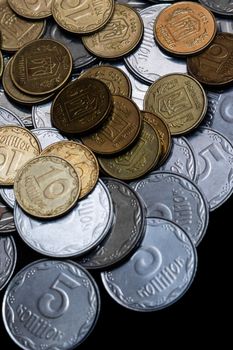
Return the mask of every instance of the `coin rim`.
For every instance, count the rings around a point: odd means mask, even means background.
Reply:
[[[14,272],[16,266],[17,258],[17,250],[15,242],[13,237],[10,233],[10,235],[2,236],[3,239],[8,238],[9,238],[12,244],[13,249],[14,253],[13,262],[10,273],[9,274],[7,278],[3,284],[1,285],[0,286],[0,291],[7,285],[11,278]],[[13,231],[16,231],[16,227],[15,230]]]
[[[3,74],[4,69],[4,65],[3,56],[1,50],[0,51],[0,80]],[[1,45],[1,40],[0,43]]]
[[[47,18],[48,17],[52,15],[51,8],[50,11],[47,11],[47,14],[43,15],[34,16],[26,14],[22,11],[20,11],[21,7],[18,7],[11,3],[11,0],[7,0],[9,6],[12,10],[14,12],[18,15],[26,19],[38,20]],[[45,10],[44,12],[46,12]]]

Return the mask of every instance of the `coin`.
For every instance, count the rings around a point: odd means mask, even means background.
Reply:
[[[31,19],[40,19],[45,18],[51,15],[51,12],[52,0],[43,0],[37,1],[33,0],[21,0],[20,3],[16,0],[8,0],[8,3],[14,12],[23,17]]]
[[[0,0],[0,32],[2,32],[2,38],[1,49],[8,51],[16,51],[27,43],[31,41],[39,38],[43,33],[45,25],[45,21],[29,21],[24,19],[20,17],[12,11],[9,5],[7,0]]]
[[[17,172],[26,162],[35,157],[39,155],[41,149],[39,142],[35,136],[31,132],[24,128],[17,126],[7,125],[9,126],[0,126],[0,162],[1,166],[0,175],[0,185],[13,185]]]
[[[0,126],[14,125],[18,125],[23,127],[24,125],[22,121],[16,116],[17,115],[6,108],[1,106],[0,107]]]
[[[3,72],[4,65],[3,58],[1,51],[0,52],[0,80]]]
[[[94,34],[82,37],[83,42],[86,48],[92,53],[99,57],[104,58],[118,58],[129,53],[135,48],[140,41],[142,37],[143,33],[143,23],[139,14],[134,9],[129,6],[115,3],[115,9],[113,15],[110,20],[103,29]]]
[[[218,17],[217,19],[216,17],[217,25],[217,30],[220,32],[224,32],[233,33],[233,23],[231,19],[229,18]]]
[[[227,16],[233,16],[233,5],[232,0],[200,0],[200,4],[201,3],[215,13],[220,15]]]
[[[188,58],[187,63],[189,75],[190,74],[193,76],[199,81],[204,84],[215,86],[220,86],[232,83],[233,81],[233,63],[232,61],[233,49],[232,45],[233,41],[233,34],[229,33],[221,33],[223,32],[217,34],[210,46],[201,53],[195,56]]]
[[[16,263],[17,257],[17,253],[15,244],[14,240],[12,236],[5,236],[7,237],[0,236],[0,290],[2,290],[8,282],[10,279],[14,271]]]
[[[35,105],[33,105],[32,110],[32,120],[34,128],[41,128],[45,127],[48,128],[52,128],[52,125],[50,112],[52,104],[52,102],[47,102],[47,103]]]
[[[65,87],[56,97],[53,102],[51,110],[52,122],[55,127],[66,133],[81,133],[89,131],[101,124],[107,116],[108,116],[112,106],[112,97],[109,89],[106,84],[97,79],[89,78],[84,78],[75,80]]]
[[[207,108],[207,100],[205,92],[200,83],[190,76],[183,74],[177,73],[163,76],[150,86],[145,96],[144,103],[144,109],[157,115],[166,121],[172,135],[178,135],[189,132],[201,122],[205,115]]]
[[[212,41],[216,33],[217,27],[213,14],[200,4],[186,1],[182,1],[171,5],[163,10],[157,17],[154,24],[154,31],[155,39],[161,47],[172,54],[181,55],[188,55],[197,53],[207,47]]]
[[[73,166],[65,160],[59,157],[51,156],[39,156],[26,163],[18,172],[14,184],[14,191],[16,199],[20,206],[29,214],[41,218],[52,218],[64,214],[74,206],[78,198],[80,190],[80,180]]]
[[[16,231],[13,214],[12,210],[5,205],[5,204],[0,197],[0,234],[6,233],[7,234]]]
[[[63,86],[69,78],[72,68],[72,58],[68,49],[62,44],[56,41],[47,39],[40,39],[27,44],[16,53],[11,64],[11,76],[14,84],[23,92],[34,95],[41,95],[48,94],[55,91]]]

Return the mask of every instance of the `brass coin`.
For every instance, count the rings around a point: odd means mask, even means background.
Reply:
[[[80,183],[78,175],[70,163],[61,158],[53,156],[41,156],[33,159],[28,162],[19,170],[15,179],[14,188],[15,197],[19,205],[29,214],[41,218],[52,218],[63,215],[74,206],[78,198],[80,190]]]
[[[147,111],[159,116],[167,123],[172,135],[179,135],[188,132],[197,126],[201,122],[205,115],[207,107],[207,98],[205,92],[200,83],[190,76],[179,73],[169,74],[162,77],[152,84],[146,93],[144,100],[144,109]]]
[[[143,23],[141,18],[139,14],[134,9],[129,6],[116,3],[115,8],[113,15],[110,20],[104,28],[96,33],[82,38],[84,44],[87,49],[92,53],[102,58],[118,58],[129,53],[136,47],[142,37],[143,33]]]
[[[23,17],[31,19],[40,19],[45,18],[51,15],[51,11],[52,1],[54,0],[19,0],[8,0],[8,3],[14,12]]]
[[[98,162],[94,154],[85,146],[81,144],[74,141],[61,141],[55,143],[48,146],[42,151],[41,155],[53,155],[58,156],[68,161],[74,168],[78,174],[81,182],[81,189],[80,193],[79,198],[86,196],[95,186],[98,180],[99,174],[99,167]]]
[[[93,67],[83,72],[80,76],[80,78],[86,77],[99,79],[107,85],[110,91],[113,95],[119,95],[127,97],[131,97],[131,93],[132,89],[130,80],[129,79],[125,73],[120,69],[112,66],[103,65],[101,66]]]
[[[0,185],[13,185],[15,177],[17,172],[26,162],[40,154],[41,148],[39,142],[35,136],[28,130],[22,127],[16,126],[4,126],[0,128]]]
[[[123,180],[133,180],[138,178],[144,175],[152,169],[158,163],[160,155],[161,149],[160,142],[158,134],[152,126],[145,121],[143,121],[142,126],[142,130],[137,140],[134,144],[128,151],[114,157],[108,158],[98,157],[99,163],[104,172],[109,175],[116,178]]]
[[[95,152],[100,154],[104,154],[106,155],[118,153],[128,147],[136,139],[139,134],[141,128],[142,118],[139,110],[136,104],[131,100],[125,97],[117,95],[113,95],[113,108],[109,116],[100,128],[90,135],[84,136],[81,139],[84,144]]]
[[[4,64],[3,57],[1,51],[0,52],[0,78],[1,78],[3,71]]]
[[[52,13],[55,20],[58,24],[60,26],[66,30],[78,34],[86,34],[91,33],[100,29],[108,22],[111,17],[113,13],[114,7],[114,0],[92,0],[78,1],[57,0],[53,1],[52,8]]]
[[[193,76],[199,81],[204,84],[210,85],[217,86],[225,85],[233,82],[233,34],[220,32],[222,33],[218,33],[209,47],[199,54],[193,57],[188,58],[187,62],[188,68],[189,73]]]
[[[16,51],[29,42],[39,38],[43,33],[45,26],[45,21],[29,21],[22,18],[15,14],[12,10],[8,4],[7,0],[0,0],[0,30],[2,33],[2,38],[1,49],[8,51]]]
[[[167,51],[173,54],[182,55],[187,55],[194,54],[202,50],[210,44],[216,34],[217,26],[214,15],[208,10],[200,4],[190,1],[186,1],[173,4],[161,11],[157,17],[154,24],[154,32],[155,38],[159,45]]]
[[[65,87],[56,97],[53,102],[51,109],[51,114],[52,122],[56,128],[66,133],[81,133],[89,131],[97,126],[104,121],[104,119],[108,116],[112,106],[112,97],[110,91],[106,85],[99,80],[91,78],[84,78],[75,80]]]

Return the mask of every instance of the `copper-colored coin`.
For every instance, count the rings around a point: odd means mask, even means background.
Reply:
[[[130,81],[126,74],[120,69],[112,66],[102,65],[103,66],[99,66],[90,68],[84,72],[80,75],[80,78],[84,77],[95,78],[100,80],[106,84],[113,95],[119,95],[127,97],[131,97],[131,90],[132,90]]]
[[[205,115],[207,107],[207,98],[204,90],[199,82],[195,79],[185,74],[176,73],[174,74],[169,74],[162,77],[152,84],[149,89],[148,89],[144,99],[144,109],[147,111],[159,116],[167,123],[172,135],[179,135],[190,131],[194,128],[201,122]]]
[[[140,134],[137,140],[131,148],[127,151],[121,154],[114,157],[106,158],[102,157],[98,157],[99,163],[104,172],[109,175],[116,178],[123,180],[133,180],[138,178],[142,176],[151,170],[157,164],[159,160],[161,147],[159,138],[158,134],[152,126],[145,121],[143,121],[142,125],[142,129]]]
[[[189,1],[184,1],[173,4],[162,11],[160,13],[157,17],[154,24],[154,32],[155,38],[159,45],[170,53],[180,55],[188,55],[196,53],[202,50],[210,44],[216,33],[217,28],[216,21],[212,13],[200,4]]]
[[[96,33],[82,38],[84,44],[89,51],[99,57],[104,58],[117,58],[127,54],[135,48],[139,42],[143,34],[143,23],[141,18],[139,14],[132,8],[126,5],[119,4],[115,3],[115,9],[113,15],[110,20],[104,28]]]
[[[45,18],[51,15],[51,11],[52,1],[54,0],[8,0],[8,3],[14,12],[23,17],[31,19],[40,19]]]
[[[141,111],[142,116],[145,121],[149,123],[152,127],[154,127],[158,134],[160,140],[161,148],[161,152],[159,161],[159,165],[161,165],[165,161],[168,156],[170,152],[172,143],[171,134],[166,122],[165,121],[154,114],[145,111]]]
[[[25,20],[14,13],[8,4],[8,0],[0,0],[0,30],[2,33],[2,38],[1,49],[8,51],[16,51],[24,45],[29,42],[39,38],[43,33],[45,26],[45,21],[29,21]]]
[[[61,141],[55,143],[48,146],[42,151],[41,155],[53,155],[58,156],[68,161],[74,168],[78,174],[81,182],[81,189],[80,193],[79,198],[86,196],[94,187],[98,181],[99,173],[99,169],[98,162],[94,154],[85,146],[81,144],[74,141]]]
[[[3,57],[1,51],[0,52],[0,78],[1,78],[3,71],[4,64]]]
[[[52,122],[56,128],[66,133],[81,133],[89,131],[97,126],[104,121],[104,119],[108,116],[112,106],[112,97],[109,89],[104,83],[99,80],[91,78],[84,78],[75,80],[65,87],[56,97],[52,104],[51,111]]]
[[[81,139],[84,144],[95,152],[101,154],[113,154],[118,153],[128,147],[136,138],[139,134],[141,127],[142,118],[139,110],[136,104],[131,100],[125,97],[117,95],[113,95],[113,108],[110,115],[99,129],[95,132],[89,135],[82,137]]]
[[[15,177],[17,172],[26,162],[40,154],[41,148],[39,142],[35,136],[28,130],[22,127],[16,126],[4,126],[0,128],[0,185],[13,185]]]
[[[217,86],[225,85],[233,82],[233,34],[227,33],[218,33],[209,47],[199,54],[193,57],[188,58],[187,64],[189,73],[193,76],[199,81],[204,84],[210,85]]]
[[[54,18],[58,24],[66,30],[78,34],[87,34],[91,33],[100,29],[108,22],[111,17],[113,13],[114,7],[114,0],[90,0],[78,1],[57,0],[53,1],[52,8],[52,13]]]
[[[28,214],[41,218],[51,218],[60,216],[72,208],[76,202],[78,198],[80,190],[80,181],[78,175],[72,165],[62,158],[54,156],[41,156],[33,159],[25,164],[24,167],[19,170],[15,179],[14,188],[14,192],[18,203]]]

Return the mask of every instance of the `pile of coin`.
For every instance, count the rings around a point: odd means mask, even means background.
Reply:
[[[7,331],[16,344],[24,349],[43,347],[70,349],[78,345],[88,336],[95,325],[100,311],[100,296],[96,282],[87,270],[100,270],[104,286],[111,297],[124,307],[137,311],[154,311],[172,305],[187,291],[193,280],[197,269],[197,247],[208,229],[209,212],[223,204],[233,193],[233,176],[232,90],[233,74],[232,47],[233,27],[231,22],[217,15],[231,16],[233,10],[222,2],[217,5],[212,1],[166,3],[158,0],[156,4],[143,1],[88,0],[83,3],[58,0],[32,2],[28,0],[0,0],[0,75],[2,82],[0,93],[0,252],[0,290],[11,280],[4,292],[2,318]],[[11,279],[16,263],[16,248],[13,236],[18,234],[31,249],[48,258],[31,262]]]

